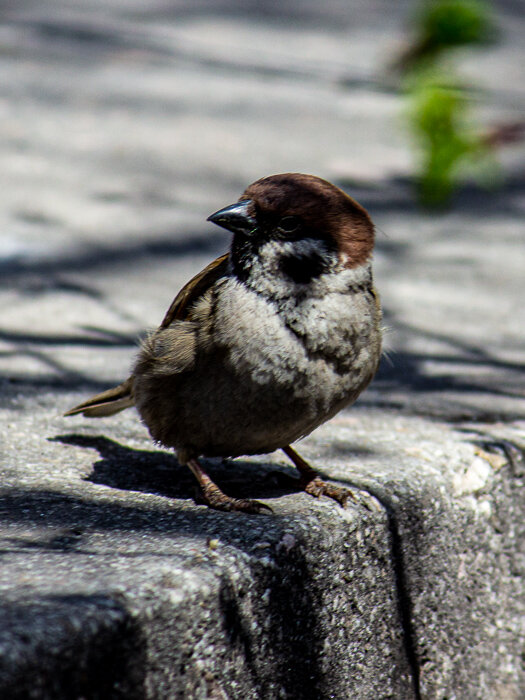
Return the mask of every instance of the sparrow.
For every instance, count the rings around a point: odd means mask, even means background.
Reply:
[[[120,385],[99,394],[66,412],[66,416],[81,414],[87,417],[109,416],[134,405],[154,441],[176,451],[178,462],[189,467],[201,488],[203,502],[216,510],[259,513],[272,508],[256,500],[233,498],[223,493],[204,471],[199,457],[232,457],[269,453],[281,448],[299,470],[301,487],[312,496],[327,495],[345,506],[351,491],[326,481],[290,446],[355,401],[375,375],[381,355],[381,308],[373,283],[371,260],[374,243],[374,227],[368,212],[347,194],[326,180],[308,174],[288,173],[261,178],[248,187],[237,202],[212,214],[207,220],[233,233],[230,251],[209,264],[183,287],[171,304],[159,328],[144,339],[130,377]]]

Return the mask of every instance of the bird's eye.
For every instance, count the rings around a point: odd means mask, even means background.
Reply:
[[[278,226],[283,232],[288,233],[292,233],[298,229],[300,225],[301,221],[299,217],[295,216],[284,216],[279,222]]]

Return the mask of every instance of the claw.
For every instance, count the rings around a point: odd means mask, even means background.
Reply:
[[[261,514],[267,511],[274,513],[271,507],[258,501],[250,499],[237,499],[226,495],[220,489],[210,478],[204,471],[196,459],[190,459],[187,464],[196,477],[201,489],[201,496],[198,501],[216,510],[227,512],[243,512],[251,514]]]
[[[334,485],[323,480],[299,454],[289,446],[282,449],[294,463],[300,474],[300,483],[302,488],[311,495],[318,498],[324,495],[336,501],[345,509],[349,497],[355,502],[359,502],[352,490]]]
[[[210,507],[216,510],[228,512],[242,512],[252,514],[261,514],[265,512],[273,513],[273,509],[269,506],[256,500],[250,499],[238,499],[230,497],[219,491],[220,497],[217,493],[210,497],[203,491],[204,502]]]
[[[301,479],[300,482],[306,492],[318,498],[322,495],[324,495],[336,501],[344,508],[345,508],[349,498],[356,501],[356,498],[352,491],[343,487],[336,486],[322,480],[319,476],[316,476],[309,480]]]

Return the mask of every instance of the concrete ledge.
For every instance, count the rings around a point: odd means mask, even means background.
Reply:
[[[43,484],[30,481],[39,477],[35,466],[4,491],[2,500],[3,544],[0,673],[0,696],[19,698],[317,698],[458,698],[521,698],[525,687],[519,656],[523,641],[523,563],[519,557],[519,531],[523,526],[523,501],[518,489],[523,479],[522,452],[507,439],[480,435],[413,418],[387,418],[380,411],[353,411],[341,416],[303,444],[303,453],[340,481],[358,483],[364,490],[345,512],[333,503],[296,493],[281,457],[210,465],[214,477],[231,492],[266,498],[275,510],[274,516],[244,516],[214,513],[190,502],[191,482],[169,454],[156,452],[137,434],[134,414],[110,425],[113,435],[135,426],[132,447],[95,435],[79,420],[79,432],[40,442],[40,461],[47,473]],[[43,401],[42,424],[51,417]],[[352,431],[354,454],[347,440]]]
[[[0,685],[2,697],[14,700],[32,698],[143,698],[143,669],[140,665],[142,649],[138,642],[138,628],[120,602],[98,595],[88,596],[59,594],[39,597],[15,597],[13,601],[4,600],[0,612]]]

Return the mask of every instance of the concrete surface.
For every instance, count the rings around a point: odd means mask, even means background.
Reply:
[[[450,213],[437,217],[417,211],[410,186],[411,152],[402,127],[402,102],[384,68],[400,43],[410,2],[175,2],[22,2],[3,2],[0,15],[1,143],[0,311],[1,515],[0,696],[11,698],[375,698],[457,700],[518,700],[525,695],[524,496],[525,407],[523,274],[524,146],[502,153],[505,184],[496,192],[464,187]],[[207,214],[232,201],[256,177],[286,170],[313,172],[338,182],[368,207],[378,227],[376,277],[385,308],[388,354],[374,383],[358,403],[304,440],[299,450],[333,479],[360,487],[360,498],[346,510],[295,492],[292,470],[280,454],[208,466],[226,492],[260,498],[273,505],[275,516],[242,516],[213,513],[193,503],[193,481],[170,454],[155,449],[132,411],[100,422],[60,418],[61,412],[91,393],[125,377],[139,335],[158,322],[179,286],[227,245],[228,238],[204,222]],[[460,55],[462,71],[478,84],[478,116],[483,122],[520,118],[525,97],[523,4],[496,2],[501,42],[482,51]]]

